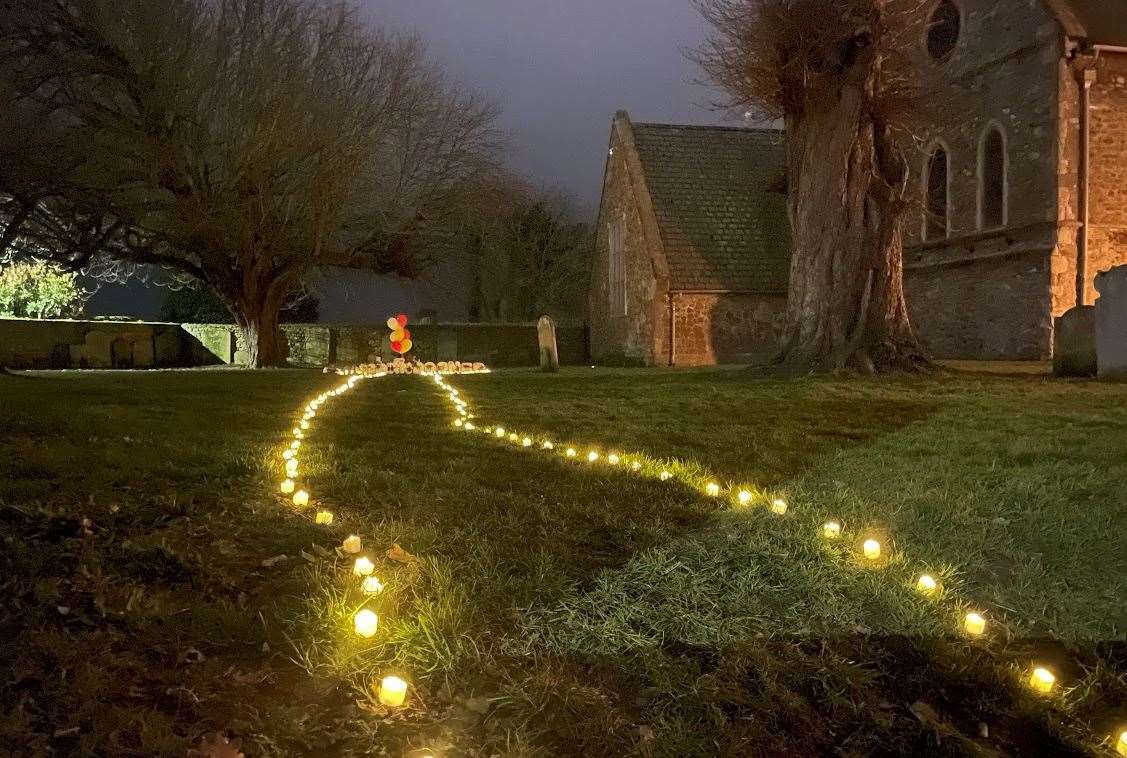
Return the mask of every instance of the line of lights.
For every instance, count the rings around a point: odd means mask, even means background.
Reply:
[[[500,427],[483,426],[479,428],[468,420],[476,417],[468,409],[468,405],[461,393],[437,373],[434,377],[435,384],[446,393],[457,415],[453,422],[454,427],[466,431],[480,431],[488,438],[512,441],[526,450],[535,447],[534,437]],[[666,468],[654,465],[655,461],[644,456],[612,452],[604,456],[596,449],[591,449],[581,458],[594,465],[604,459],[612,468],[626,462],[630,471],[637,473],[643,470],[645,461],[651,471],[660,468],[657,478],[665,483],[678,477]],[[1058,686],[1057,677],[1049,667],[1034,664],[1031,668],[1027,684],[1033,692],[1045,696],[1053,695]],[[876,566],[886,565],[889,557],[884,545],[873,536],[862,541],[860,555],[865,563]],[[966,636],[972,639],[985,637],[988,624],[983,612],[968,610],[962,618],[960,626]],[[936,578],[924,572],[916,578],[914,588],[920,595],[936,599],[947,594]],[[702,489],[698,483],[683,477],[683,483],[711,498],[719,498],[724,490],[718,482],[707,480]],[[821,536],[827,540],[839,540],[846,529],[840,520],[832,519],[821,525]],[[738,506],[746,508],[756,497],[749,489],[738,488],[729,490]],[[789,508],[788,502],[781,496],[767,500],[768,509],[777,516],[786,516]],[[1110,737],[1119,756],[1127,756],[1127,727],[1118,734]],[[578,460],[580,456],[576,448],[568,446],[558,456],[565,460]],[[547,438],[542,438],[538,448],[543,451],[555,453],[557,443]]]

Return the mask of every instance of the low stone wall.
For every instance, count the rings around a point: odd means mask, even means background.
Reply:
[[[246,363],[247,351],[235,326],[130,322],[0,319],[0,366],[19,369],[183,367]],[[539,365],[539,349],[535,323],[521,324],[444,324],[411,326],[415,348],[410,355],[423,361],[476,361],[495,367]],[[316,367],[393,359],[386,325],[283,325],[291,365]],[[576,365],[587,361],[587,339],[583,326],[559,326],[557,332],[561,363]]]

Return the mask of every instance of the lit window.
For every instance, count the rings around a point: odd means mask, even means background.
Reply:
[[[940,145],[936,145],[928,157],[925,169],[925,187],[926,199],[923,235],[924,241],[943,239],[949,235],[949,202],[948,193],[949,159],[946,149]]]
[[[985,132],[980,146],[979,167],[979,229],[996,229],[1006,225],[1006,184],[1007,160],[1005,140],[1000,128],[993,123]]]
[[[608,295],[610,315],[617,316],[626,316],[626,280],[624,243],[625,229],[625,220],[620,218],[609,222],[608,229],[609,261],[608,270]]]

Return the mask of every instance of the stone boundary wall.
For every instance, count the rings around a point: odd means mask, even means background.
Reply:
[[[247,353],[237,329],[230,325],[97,321],[0,319],[0,366],[17,369],[190,367],[245,364]],[[481,362],[493,367],[539,365],[539,348],[535,322],[514,324],[443,324],[410,326],[415,347],[410,356],[426,361],[458,361]],[[283,325],[291,365],[316,367],[367,362],[378,358],[387,361],[395,357],[391,352],[386,325]],[[561,363],[575,365],[587,362],[587,338],[585,326],[558,326],[557,335]]]

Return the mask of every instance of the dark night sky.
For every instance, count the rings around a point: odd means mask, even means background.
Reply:
[[[617,109],[627,109],[635,120],[706,124],[720,122],[720,116],[708,107],[717,95],[697,82],[701,75],[683,52],[700,44],[705,35],[705,25],[688,0],[356,0],[373,23],[392,29],[417,31],[451,77],[498,103],[504,111],[500,123],[509,135],[511,166],[539,186],[562,189],[574,197],[580,210],[590,217],[597,206],[611,118]],[[351,274],[332,282],[321,282],[322,320],[383,320],[387,312],[403,309],[412,313],[422,306],[450,301],[415,286]],[[114,313],[154,319],[163,292],[135,286],[103,288],[87,309],[92,313]]]
[[[708,107],[716,94],[694,82],[702,78],[695,66],[684,57],[683,50],[698,46],[705,36],[705,24],[688,0],[360,0],[374,22],[394,29],[416,29],[427,42],[432,55],[443,63],[452,76],[499,102],[503,110],[502,124],[511,135],[513,166],[541,185],[558,186],[572,194],[588,210],[597,205],[611,117],[617,109],[626,108],[636,120],[687,123],[716,123],[719,116]]]

